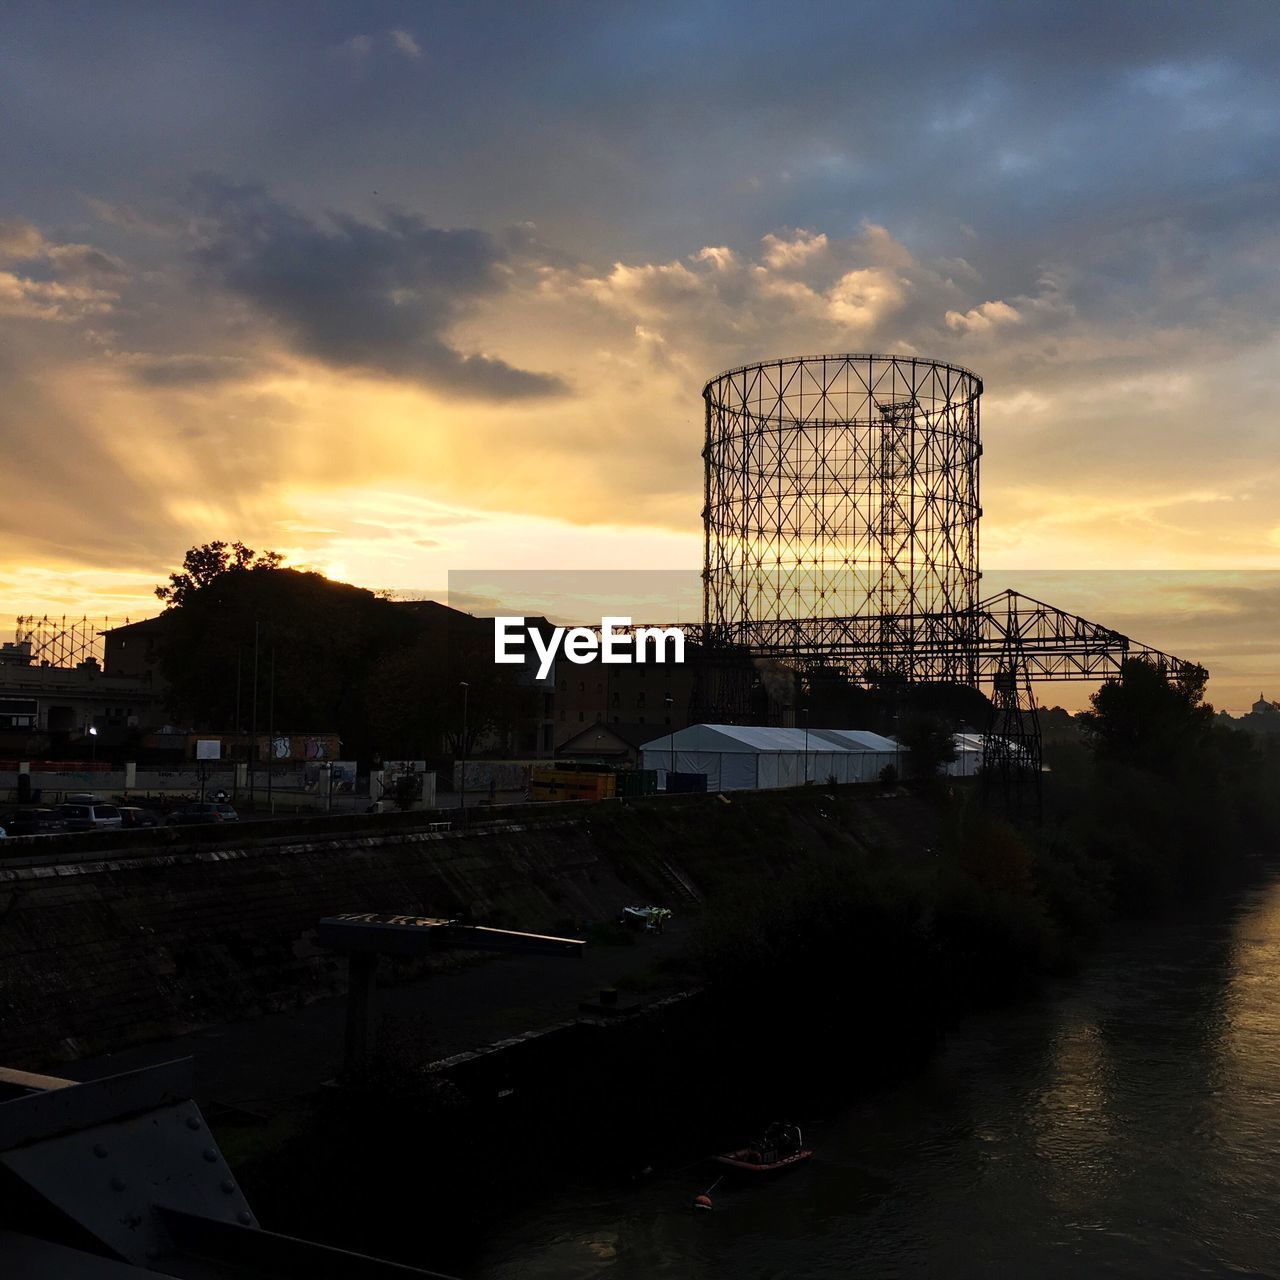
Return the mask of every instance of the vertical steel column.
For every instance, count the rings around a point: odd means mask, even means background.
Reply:
[[[345,1070],[348,1075],[357,1075],[368,1065],[372,1040],[376,1025],[376,984],[377,954],[365,951],[350,951],[348,955],[348,995],[346,1011],[345,1044]]]

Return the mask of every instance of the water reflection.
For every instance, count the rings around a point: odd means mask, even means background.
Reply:
[[[1029,1140],[1044,1168],[1054,1211],[1068,1221],[1092,1216],[1098,1197],[1108,1197],[1117,1172],[1116,1161],[1120,1150],[1111,1118],[1111,1076],[1105,1042],[1096,1023],[1077,1018],[1069,1021],[1051,1045],[1049,1079],[1035,1094],[1028,1119],[1030,1130]]]
[[[814,1128],[820,1159],[769,1188],[719,1189],[713,1215],[692,1215],[689,1197],[709,1181],[699,1170],[663,1175],[634,1193],[566,1199],[516,1223],[490,1245],[474,1273],[478,1277],[681,1277],[992,1276],[1259,1276],[1280,1274],[1280,1220],[1280,881],[1213,900],[1181,918],[1142,928],[1115,942],[1082,977],[1034,1005],[972,1020],[921,1075]]]

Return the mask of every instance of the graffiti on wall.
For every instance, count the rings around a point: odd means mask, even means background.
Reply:
[[[329,760],[336,754],[337,740],[334,735],[277,735],[271,741],[271,756],[276,761],[297,760],[308,762]]]

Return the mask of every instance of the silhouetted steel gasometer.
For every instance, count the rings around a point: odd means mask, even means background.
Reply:
[[[1117,675],[1126,658],[1143,657],[1173,679],[1188,664],[1109,629],[1012,591],[981,599],[979,561],[980,377],[961,367],[910,355],[839,354],[782,358],[743,366],[713,377],[705,386],[704,638],[709,648],[779,660],[798,670],[838,667],[853,681],[879,685],[931,681],[993,686],[994,714],[984,737],[984,774],[1012,782],[1040,774],[1040,740],[1031,680],[1099,680]],[[738,722],[746,715],[744,683],[725,679],[701,702],[700,718]]]

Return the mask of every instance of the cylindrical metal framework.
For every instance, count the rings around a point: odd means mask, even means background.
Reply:
[[[967,369],[917,357],[849,354],[796,357],[757,363],[722,373],[706,384],[704,609],[709,635],[731,643],[820,654],[840,624],[852,624],[880,655],[877,664],[912,679],[910,656],[916,631],[943,618],[964,618],[977,602],[981,379]]]

